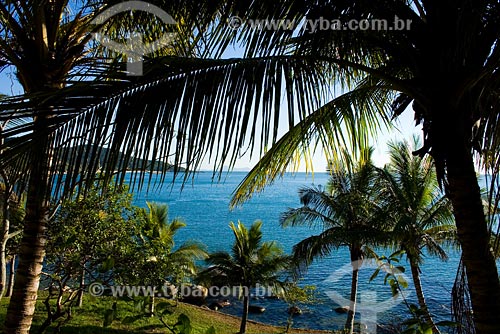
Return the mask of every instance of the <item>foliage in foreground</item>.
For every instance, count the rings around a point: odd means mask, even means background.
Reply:
[[[71,334],[75,333],[82,334],[136,334],[165,333],[164,325],[156,318],[144,317],[132,323],[123,323],[123,319],[137,315],[137,311],[132,303],[125,301],[117,301],[118,319],[108,327],[103,327],[103,313],[112,306],[116,299],[109,297],[96,297],[85,294],[82,308],[75,308],[71,321],[60,327],[60,334]],[[175,319],[182,313],[189,317],[192,328],[192,334],[205,334],[212,326],[217,334],[238,333],[240,322],[238,318],[187,304],[179,303],[174,314],[168,319]],[[247,330],[248,334],[273,333],[283,333],[284,328],[249,322]],[[42,302],[38,300],[32,331],[36,332],[46,316]],[[6,309],[9,299],[5,298],[0,304],[0,321],[4,321]],[[294,330],[290,333],[311,333],[311,331]],[[41,292],[41,300],[46,296],[46,292]],[[54,333],[53,328],[49,328],[48,333]]]
[[[99,283],[102,288],[113,284],[161,286],[167,282],[177,284],[195,274],[196,270],[195,260],[204,258],[206,254],[202,246],[196,243],[185,243],[176,249],[174,242],[175,233],[186,224],[178,219],[168,220],[168,205],[147,203],[148,210],[132,206],[132,196],[126,187],[103,186],[95,182],[84,197],[76,193],[73,199],[64,201],[55,218],[49,227],[46,263],[44,270],[45,284],[49,292],[44,300],[47,317],[39,329],[40,334],[59,319],[66,319],[57,322],[57,327],[70,320],[75,305],[82,306],[82,295],[92,283]],[[105,311],[106,322],[111,323],[116,316],[116,305]],[[153,316],[155,303],[154,294],[148,301],[148,312]]]
[[[261,230],[262,222],[257,220],[248,230],[240,221],[237,226],[232,221],[229,226],[233,232],[235,239],[231,249],[231,253],[225,252],[217,252],[210,255],[207,260],[207,263],[220,272],[218,280],[224,279],[226,284],[232,286],[241,286],[243,291],[243,311],[239,333],[246,334],[247,319],[249,310],[250,290],[257,284],[272,286],[279,284],[280,275],[289,264],[289,258],[283,254],[282,248],[275,242],[262,242],[263,235]]]

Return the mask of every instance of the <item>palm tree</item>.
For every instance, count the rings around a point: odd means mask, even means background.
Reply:
[[[376,183],[377,169],[370,161],[371,151],[367,151],[357,163],[351,162],[351,167],[343,166],[335,169],[325,189],[318,187],[300,189],[299,194],[300,200],[303,206],[297,209],[291,209],[282,215],[281,222],[282,226],[321,225],[323,233],[311,236],[295,245],[293,249],[294,259],[307,265],[315,259],[329,255],[332,250],[344,246],[349,249],[352,268],[352,277],[349,309],[345,327],[349,333],[353,333],[356,308],[358,277],[358,273],[365,257],[365,247],[369,245],[375,245],[384,241],[386,228],[384,211],[377,196],[377,188]]]
[[[383,194],[388,205],[388,210],[395,223],[391,231],[393,239],[399,249],[404,250],[408,259],[419,305],[424,314],[428,324],[435,332],[439,332],[433,321],[425,300],[420,277],[421,272],[420,267],[424,256],[422,252],[424,248],[432,255],[438,256],[442,260],[447,260],[447,255],[439,242],[454,236],[456,231],[449,201],[441,192],[436,178],[434,165],[431,159],[412,155],[412,151],[418,144],[418,138],[414,137],[413,146],[406,141],[389,143],[390,162],[381,172],[381,177],[385,185]]]
[[[237,5],[231,14],[248,19],[262,18],[279,20],[287,19],[299,22],[339,21],[345,23],[351,20],[384,20],[391,25],[397,19],[412,23],[401,29],[346,29],[322,29],[309,27],[293,33],[285,29],[253,29],[246,24],[236,33],[221,29],[220,35],[235,39],[247,45],[246,54],[251,55],[293,55],[294,59],[307,60],[310,69],[321,62],[324,70],[318,80],[309,75],[309,81],[302,81],[305,85],[312,81],[329,80],[339,84],[345,91],[309,113],[274,145],[270,148],[236,191],[233,204],[239,203],[280,175],[294,160],[297,155],[319,141],[331,152],[335,152],[336,135],[357,132],[366,133],[366,128],[373,129],[378,115],[384,120],[395,119],[411,106],[417,124],[423,124],[424,145],[414,153],[421,156],[431,155],[435,161],[437,178],[451,201],[466,270],[476,333],[499,333],[500,329],[497,317],[500,312],[500,282],[496,265],[490,246],[490,236],[481,201],[481,195],[475,168],[475,153],[497,180],[499,172],[498,108],[496,90],[499,84],[497,66],[500,56],[498,15],[500,6],[496,0],[457,0],[437,1],[415,0],[316,2],[292,0],[276,3],[252,2],[253,6],[247,9]],[[306,93],[303,105],[314,99]],[[347,126],[339,126],[343,119],[347,119]],[[356,117],[362,117],[363,121],[355,122]],[[359,140],[366,137],[348,136]]]
[[[0,157],[1,166],[10,163],[29,180],[24,245],[21,249],[17,286],[7,316],[7,328],[22,327],[25,334],[31,321],[44,244],[43,237],[52,185],[63,198],[78,182],[92,177],[101,165],[108,180],[115,170],[122,171],[116,181],[121,182],[128,161],[136,161],[138,186],[148,180],[143,172],[149,167],[131,158],[135,156],[173,161],[176,166],[184,162],[189,170],[197,169],[207,154],[219,171],[228,163],[232,166],[247,148],[260,147],[263,157],[236,193],[236,201],[248,198],[252,192],[273,181],[302,155],[307,156],[319,140],[333,158],[339,157],[338,149],[350,145],[366,146],[370,134],[412,105],[416,121],[423,124],[425,141],[419,155],[433,155],[437,169],[437,176],[446,188],[452,203],[470,289],[476,331],[483,333],[500,332],[496,318],[500,311],[500,284],[494,259],[490,251],[488,227],[484,215],[474,167],[473,151],[492,167],[498,166],[497,105],[496,88],[498,84],[498,2],[494,0],[423,1],[411,0],[316,2],[301,0],[269,1],[154,1],[179,21],[178,34],[185,39],[171,48],[187,57],[152,57],[145,60],[144,78],[127,77],[110,59],[123,59],[112,53],[96,53],[89,32],[103,28],[111,38],[125,31],[151,32],[153,38],[170,30],[149,17],[132,15],[148,23],[142,25],[129,17],[122,21],[124,29],[119,28],[117,16],[97,27],[87,23],[113,5],[113,1],[86,0],[72,7],[64,0],[31,1],[1,3],[0,67],[14,66],[26,94],[0,101],[1,121],[31,119],[27,124],[15,124],[2,136],[14,139]],[[296,22],[369,20],[412,21],[403,29],[372,30],[360,29],[302,29],[295,32],[285,29],[256,29],[247,23],[238,31],[226,22],[233,14],[245,19],[288,19]],[[201,60],[191,58],[192,53],[221,55],[234,40],[245,45],[245,59]],[[277,141],[279,122],[286,115],[290,131]],[[332,98],[329,86],[338,83],[345,92]],[[97,158],[102,145],[111,147],[102,164]],[[284,94],[288,113],[282,113],[279,107]],[[54,177],[61,170],[67,170],[66,178]],[[125,151],[122,161],[118,160],[120,147]],[[207,35],[200,38],[193,31]]]
[[[243,292],[243,310],[239,334],[245,334],[246,330],[249,308],[250,289],[257,284],[272,286],[279,283],[279,274],[288,266],[288,257],[283,255],[282,250],[274,241],[270,242],[262,242],[263,235],[261,229],[262,225],[262,221],[256,221],[248,230],[240,221],[236,227],[232,221],[230,227],[234,235],[235,240],[230,253],[224,252],[217,252],[210,254],[206,262],[219,270],[217,270],[226,282],[232,286],[241,285]]]
[[[193,276],[196,272],[196,260],[205,259],[208,255],[201,244],[193,242],[186,242],[175,249],[174,237],[178,230],[186,226],[186,225],[179,217],[169,221],[168,214],[168,206],[165,204],[147,202],[148,211],[145,219],[140,227],[140,231],[137,242],[137,265],[134,270],[127,272],[126,275],[135,275],[136,279],[141,280],[138,284],[145,284],[149,285],[160,286],[165,283],[165,279],[169,279],[174,284],[183,284],[182,280],[188,275]],[[149,312],[153,317],[155,310],[155,297],[152,293],[149,308]]]

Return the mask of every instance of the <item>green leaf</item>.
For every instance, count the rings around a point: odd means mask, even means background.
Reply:
[[[113,258],[109,257],[103,263],[101,267],[101,271],[104,272],[108,271],[114,268],[114,266],[115,262]]]
[[[391,285],[391,290],[393,298],[394,297],[397,295],[398,295],[398,289],[396,285]]]
[[[390,255],[391,262],[392,260],[396,260],[396,262],[400,262],[399,261],[398,259],[402,257],[405,253],[405,251],[404,250],[401,250],[397,251]]]
[[[398,266],[394,268],[397,269],[400,273],[404,273],[405,271],[405,267],[403,266]]]
[[[171,303],[163,301],[164,302],[161,302],[156,305],[156,309],[159,311],[164,310],[169,310],[174,307]]]
[[[144,298],[139,298],[134,300],[134,309],[138,311],[143,311],[145,307],[145,302]]]
[[[178,318],[178,320],[174,327],[177,331],[178,329],[179,334],[190,334],[192,331],[191,322],[189,318],[189,317],[184,314],[180,314]]]
[[[410,304],[409,307],[411,312],[416,313],[418,313],[419,309],[419,307],[418,306],[414,304]]]
[[[378,275],[380,271],[380,268],[377,268],[373,274],[371,276],[369,280],[369,282],[373,281]]]
[[[403,276],[399,275],[397,276],[396,277],[397,281],[401,287],[405,289],[408,288],[408,283],[407,281]]]
[[[422,334],[433,334],[432,328],[425,328],[427,329],[423,330]]]

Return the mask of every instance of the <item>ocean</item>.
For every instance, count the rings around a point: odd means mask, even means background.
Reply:
[[[233,236],[228,223],[240,221],[249,227],[255,220],[262,220],[264,240],[276,240],[288,254],[292,250],[293,245],[305,238],[320,232],[320,230],[307,227],[297,227],[283,228],[279,225],[280,214],[290,208],[300,207],[298,192],[299,187],[325,184],[328,178],[328,173],[307,174],[303,173],[287,174],[260,193],[256,194],[242,206],[230,211],[229,204],[232,193],[246,174],[245,172],[233,172],[223,175],[220,182],[213,182],[211,172],[198,172],[193,181],[187,181],[182,190],[182,181],[178,180],[174,183],[165,183],[161,189],[147,191],[143,190],[134,192],[134,205],[145,206],[147,200],[169,205],[169,218],[181,217],[187,225],[176,234],[176,246],[187,240],[194,240],[204,243],[210,252],[223,250],[229,251],[233,241]],[[294,327],[329,330],[342,328],[347,314],[339,314],[334,309],[341,305],[349,295],[351,279],[349,254],[347,248],[340,248],[324,258],[313,263],[300,281],[300,285],[316,285],[317,301],[311,305],[303,305],[303,315],[294,317]],[[399,323],[408,313],[400,299],[393,301],[389,286],[383,283],[383,274],[370,283],[369,279],[376,268],[375,264],[367,263],[360,271],[358,295],[360,314],[356,315],[358,321],[364,322],[363,317],[368,315],[379,323]],[[450,320],[450,295],[459,260],[459,252],[448,247],[449,261],[443,262],[434,257],[426,256],[422,268],[422,283],[429,308],[438,320]],[[288,316],[287,311],[288,305],[281,300],[255,297],[250,304],[266,307],[266,311],[258,314],[250,314],[250,319],[276,325],[285,325]],[[403,259],[402,264],[407,268],[405,276],[410,284],[404,295],[410,303],[416,303],[408,264]],[[241,302],[235,299],[230,306],[220,310],[226,313],[241,316]],[[392,250],[378,249],[378,255],[389,255]]]

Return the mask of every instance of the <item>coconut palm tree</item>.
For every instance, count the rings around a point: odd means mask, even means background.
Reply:
[[[249,309],[250,289],[257,284],[272,286],[279,283],[279,274],[289,265],[288,257],[284,255],[282,250],[275,241],[267,242],[262,242],[263,235],[261,229],[262,225],[262,221],[257,221],[248,229],[240,222],[236,225],[231,221],[230,227],[234,235],[235,240],[231,249],[231,253],[225,252],[216,252],[211,254],[206,261],[220,273],[220,279],[224,279],[226,284],[234,286],[241,285],[243,292],[243,310],[239,334],[245,334]]]
[[[389,143],[390,162],[381,172],[382,181],[385,185],[383,193],[391,216],[394,220],[394,225],[391,231],[392,237],[397,248],[404,251],[408,259],[419,305],[424,314],[427,322],[434,332],[439,332],[433,321],[425,300],[420,277],[421,272],[420,267],[424,260],[423,248],[427,250],[429,254],[436,256],[443,260],[447,260],[447,254],[439,242],[455,237],[456,229],[453,219],[450,202],[444,195],[440,189],[436,178],[434,165],[430,157],[426,158],[412,155],[412,151],[418,146],[418,138],[414,137],[412,146],[407,141]]]
[[[186,225],[181,219],[177,218],[170,221],[168,215],[168,206],[165,204],[147,202],[148,211],[145,215],[146,219],[142,221],[135,251],[137,259],[135,268],[125,273],[128,282],[135,282],[152,286],[162,286],[168,278],[172,284],[182,284],[182,278],[189,275],[192,276],[196,274],[196,261],[207,258],[208,254],[205,250],[203,245],[195,242],[186,242],[176,248],[174,242],[174,238],[177,232]],[[149,312],[153,317],[155,310],[155,297],[152,293],[149,308]]]
[[[318,225],[322,227],[322,234],[311,236],[295,245],[293,249],[294,259],[307,265],[316,259],[329,255],[332,251],[341,247],[348,247],[350,254],[350,259],[352,266],[352,277],[349,309],[345,327],[349,333],[353,333],[356,308],[358,277],[358,273],[365,257],[366,246],[380,244],[386,240],[386,219],[381,201],[378,197],[376,184],[377,174],[377,169],[370,161],[371,151],[366,151],[358,163],[351,162],[351,167],[344,166],[335,169],[325,189],[319,187],[303,188],[298,191],[302,207],[290,210],[282,214],[281,221],[282,226],[296,226],[303,225],[314,226]]]

